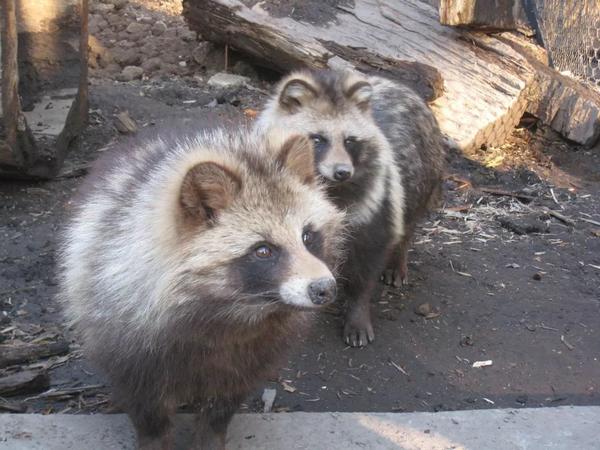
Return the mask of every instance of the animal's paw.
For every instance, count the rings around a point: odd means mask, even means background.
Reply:
[[[363,347],[374,341],[375,336],[371,322],[369,318],[364,316],[356,318],[347,318],[344,328],[344,340],[346,344],[355,347]]]
[[[408,278],[406,269],[404,271],[399,268],[395,269],[389,268],[383,272],[381,279],[385,285],[396,287],[404,286],[408,284]]]

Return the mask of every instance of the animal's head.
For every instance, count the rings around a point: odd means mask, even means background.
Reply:
[[[267,132],[271,130],[285,130],[289,133],[300,133],[310,138],[313,142],[315,153],[315,163],[318,173],[330,184],[346,183],[359,180],[368,174],[376,160],[383,137],[373,118],[371,104],[373,89],[366,77],[353,72],[319,71],[303,71],[290,74],[280,82],[272,99],[268,103],[257,122],[257,128]]]
[[[214,148],[216,157],[190,164],[181,180],[176,210],[178,234],[185,253],[185,266],[182,270],[185,288],[189,295],[207,290],[218,299],[219,309],[215,314],[251,321],[270,311],[289,308],[310,309],[332,302],[336,295],[336,284],[333,272],[339,262],[343,216],[326,198],[315,178],[312,145],[304,136],[293,136],[287,139],[255,139],[259,143],[243,141],[231,144],[243,148],[219,152],[220,148]]]

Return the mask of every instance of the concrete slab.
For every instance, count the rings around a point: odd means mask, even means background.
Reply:
[[[310,449],[344,450],[349,449],[500,449],[505,450],[518,449],[585,450],[598,449],[598,431],[600,427],[600,407],[565,407],[511,410],[478,410],[431,413],[312,413],[240,414],[234,418],[228,433],[228,450],[267,449],[271,450]],[[134,434],[125,415],[16,415],[0,414],[0,450],[130,449],[135,448]],[[179,415],[177,419],[177,448],[185,448],[189,445],[193,422],[191,415]]]

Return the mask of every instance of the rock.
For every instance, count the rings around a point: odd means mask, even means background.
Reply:
[[[172,52],[170,52],[163,50],[160,53],[160,57],[162,58],[163,62],[170,64],[176,64],[180,61],[176,53],[171,51]]]
[[[263,412],[265,413],[269,413],[271,412],[274,401],[275,400],[277,391],[274,389],[264,389],[263,395],[262,396],[262,400],[264,405]]]
[[[124,8],[129,2],[129,0],[112,0],[109,2],[113,4],[115,9],[118,10],[120,10]]]
[[[138,20],[139,22],[144,24],[151,25],[155,22],[155,19],[151,16],[141,16],[143,17],[139,17]]]
[[[89,31],[90,34],[96,34],[108,27],[108,22],[100,15],[91,15],[88,23]]]
[[[140,64],[141,60],[141,55],[137,49],[129,49],[117,48],[113,50],[113,54],[114,60],[122,66],[132,66]]]
[[[111,12],[115,9],[114,5],[110,4],[91,2],[90,1],[89,10],[91,13],[104,14]]]
[[[249,78],[242,76],[223,72],[219,72],[211,77],[207,82],[208,86],[219,88],[231,88],[240,87],[250,82]]]
[[[162,21],[158,21],[152,26],[151,30],[153,35],[158,36],[162,35],[167,29],[167,25]]]
[[[179,27],[177,30],[177,36],[178,36],[183,40],[187,42],[191,42],[196,40],[196,32],[189,30],[189,28],[185,27]]]
[[[150,57],[154,57],[159,55],[159,51],[156,45],[152,42],[147,42],[139,49],[145,56]]]
[[[119,113],[115,118],[114,124],[118,131],[124,134],[129,134],[137,132],[138,127],[135,120],[130,117],[127,111],[122,111],[124,112]]]
[[[156,57],[152,57],[144,61],[141,66],[145,73],[151,72],[160,69],[162,65],[162,62],[160,58]]]
[[[432,319],[440,316],[439,312],[433,309],[429,303],[424,303],[415,307],[415,313],[421,316],[425,317],[425,319]]]
[[[147,28],[145,25],[138,22],[132,22],[127,26],[126,31],[131,34],[136,34],[143,33]]]
[[[107,21],[111,26],[115,27],[119,26],[119,32],[121,28],[122,29],[126,28],[127,25],[125,25],[125,20],[121,15],[115,14],[109,14],[104,16]]]
[[[232,71],[237,74],[251,78],[256,78],[257,76],[256,70],[248,63],[241,60],[236,62],[232,68]]]
[[[115,63],[109,63],[104,69],[104,71],[110,74],[116,74],[120,73],[121,69],[121,66]]]
[[[121,40],[122,41],[117,42],[117,46],[121,48],[127,49],[132,48],[136,46],[135,42],[125,39]]]
[[[192,57],[195,62],[200,65],[203,65],[210,51],[213,49],[213,45],[209,42],[204,41],[198,44],[192,51]]]
[[[144,72],[143,68],[136,66],[126,66],[121,72],[119,76],[119,81],[130,81],[141,78]]]

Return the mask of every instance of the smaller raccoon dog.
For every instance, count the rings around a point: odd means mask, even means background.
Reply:
[[[235,135],[219,131],[173,140],[157,139],[136,145],[131,150],[102,162],[89,180],[66,233],[61,255],[61,295],[67,317],[81,337],[86,355],[109,376],[116,401],[127,412],[137,431],[139,446],[144,449],[172,449],[170,418],[178,406],[184,403],[197,407],[197,433],[193,448],[223,449],[228,424],[236,409],[258,382],[267,377],[312,316],[309,312],[333,301],[337,293],[334,272],[341,254],[344,216],[327,198],[315,179],[312,144],[302,136],[267,141],[249,132]],[[276,160],[266,157],[267,152],[278,154]]]
[[[374,339],[369,308],[370,297],[382,272],[385,283],[397,286],[407,281],[407,253],[417,222],[425,215],[429,205],[440,196],[442,174],[445,163],[445,153],[442,136],[432,112],[416,93],[407,87],[379,77],[367,77],[354,72],[324,71],[296,71],[281,81],[259,117],[255,127],[265,133],[280,129],[309,136],[314,142],[316,168],[334,202],[348,213],[350,238],[347,260],[341,271],[342,286],[348,303],[344,333],[344,341],[351,346],[363,346]]]

